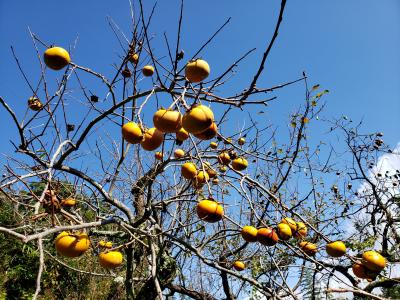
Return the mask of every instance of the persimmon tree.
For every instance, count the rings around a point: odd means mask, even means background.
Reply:
[[[17,116],[7,99],[0,98],[1,105],[9,114],[17,133],[14,143],[16,155],[9,155],[0,186],[3,199],[18,217],[13,224],[0,224],[0,233],[37,249],[38,261],[34,300],[43,292],[42,281],[48,265],[60,264],[74,272],[109,278],[120,286],[116,295],[130,299],[160,299],[176,297],[199,299],[235,299],[244,297],[274,299],[326,298],[346,292],[362,297],[381,299],[378,288],[395,286],[399,281],[391,275],[388,265],[398,261],[398,172],[371,177],[370,166],[375,164],[380,153],[389,151],[379,134],[360,134],[362,128],[345,119],[330,121],[317,119],[325,105],[323,99],[328,92],[317,85],[309,85],[306,74],[271,87],[257,86],[283,20],[286,1],[282,0],[275,27],[252,78],[229,94],[220,91],[234,72],[238,72],[254,49],[247,51],[220,74],[215,74],[202,53],[229,22],[217,29],[195,53],[187,53],[181,47],[181,31],[185,2],[181,2],[177,34],[173,40],[164,34],[165,48],[155,51],[149,30],[155,7],[147,7],[140,0],[131,4],[132,16],[131,37],[119,40],[124,49],[116,60],[114,74],[102,74],[69,56],[72,49],[51,46],[52,41],[44,41],[35,33],[30,32],[40,67],[40,79],[35,83],[26,76],[17,57],[16,62],[31,90],[25,115]],[[276,101],[280,90],[295,86],[304,86],[304,94],[298,95],[303,104],[288,113],[286,136],[277,133],[276,125],[257,121],[248,111],[252,109],[265,110]],[[345,142],[341,153],[333,146],[310,140],[310,125],[317,120]],[[232,134],[232,114],[239,110],[248,124]],[[93,92],[89,82],[95,78],[103,87]],[[49,74],[57,72],[57,81],[49,80]],[[346,228],[355,223],[353,232]],[[120,29],[112,22],[115,32]]]

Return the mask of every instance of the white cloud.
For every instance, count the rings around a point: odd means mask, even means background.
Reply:
[[[369,179],[375,184],[383,184],[382,188],[384,187],[388,189],[391,193],[399,193],[399,187],[394,187],[392,183],[398,181],[396,178],[392,177],[396,172],[396,171],[400,171],[400,141],[395,148],[392,153],[386,153],[380,156],[376,164],[369,173]],[[367,183],[363,183],[360,187],[358,191],[360,193],[369,193],[369,187]],[[384,180],[379,179],[383,178]]]
[[[400,171],[400,141],[391,153],[386,153],[382,155],[378,158],[377,162],[369,172],[368,175],[369,180],[379,188],[379,190],[385,190],[385,193],[380,193],[381,198],[384,203],[387,200],[391,197],[400,193],[400,187],[399,189],[400,180],[394,176],[399,169]],[[371,187],[369,183],[365,181],[360,186],[357,191],[360,197],[354,200],[361,204],[365,204],[362,199],[368,195],[372,195]],[[348,235],[350,235],[355,232],[354,225],[350,223],[346,223],[346,227]],[[357,219],[362,220],[365,215],[365,213],[369,208],[367,207],[358,213]],[[395,181],[398,185],[396,186],[392,185]]]

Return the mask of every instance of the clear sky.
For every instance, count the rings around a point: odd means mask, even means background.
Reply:
[[[394,146],[399,141],[400,83],[400,2],[396,0],[377,1],[373,0],[340,0],[332,1],[310,0],[289,0],[278,39],[271,53],[258,86],[270,86],[298,78],[304,70],[310,77],[310,84],[318,83],[331,91],[326,99],[328,103],[324,116],[337,117],[344,114],[357,121],[363,119],[365,132],[383,131],[385,141]],[[91,67],[108,75],[113,71],[112,64],[118,61],[121,50],[106,20],[106,16],[110,16],[129,35],[130,14],[128,1],[71,0],[66,2],[44,0],[40,1],[12,1],[0,0],[0,93],[22,117],[26,108],[26,99],[31,96],[29,90],[17,68],[9,47],[13,45],[27,75],[37,80],[39,73],[38,65],[28,32],[28,27],[44,40],[68,48],[79,35],[77,47],[71,58],[79,64]],[[232,17],[230,24],[202,54],[210,64],[214,75],[222,71],[249,49],[256,47],[257,51],[238,68],[238,74],[223,92],[231,92],[242,88],[251,80],[258,61],[272,33],[281,1],[225,1],[197,1],[187,0],[185,5],[184,30],[182,36],[182,47],[190,56],[228,17]],[[166,31],[172,42],[175,33],[179,11],[178,0],[159,1],[151,30],[155,34],[154,43],[157,55],[165,55],[162,32]],[[263,117],[266,122],[274,122],[276,113],[287,115],[302,103],[303,89],[294,87],[276,95],[280,96]],[[1,132],[2,140],[7,141],[17,133],[10,128],[11,119],[0,108]],[[3,141],[0,146],[0,153],[10,152],[11,146]]]

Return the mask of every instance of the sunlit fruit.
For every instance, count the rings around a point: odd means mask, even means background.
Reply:
[[[214,201],[210,200],[201,200],[197,205],[197,214],[199,218],[207,222],[213,223],[221,220],[224,213],[223,208],[221,205]]]
[[[232,167],[234,170],[241,171],[246,169],[248,165],[248,163],[246,159],[242,157],[241,157],[234,159],[232,162]]]
[[[242,146],[243,145],[245,144],[245,139],[246,138],[242,137],[238,139],[238,144]]]
[[[185,156],[185,154],[184,150],[180,149],[176,149],[174,152],[174,157],[177,158],[181,158]]]
[[[158,130],[158,129],[154,127],[145,131],[145,133],[141,142],[141,145],[143,149],[148,151],[152,151],[160,147],[164,140],[164,133]]]
[[[352,264],[352,270],[355,276],[362,279],[375,280],[375,279],[379,272],[369,270],[368,268],[361,263],[357,263],[359,262]]]
[[[158,160],[163,160],[163,153],[161,152],[156,152],[155,155],[155,159]]]
[[[153,122],[155,127],[159,130],[166,133],[172,133],[179,132],[182,126],[182,116],[180,112],[178,111],[162,109],[160,109],[154,114],[153,118]]]
[[[101,247],[104,248],[111,249],[113,245],[112,242],[108,241],[109,242],[102,240],[100,240],[98,244],[100,248]]]
[[[153,75],[154,73],[154,67],[150,65],[147,65],[143,67],[142,72],[144,76],[149,77]]]
[[[299,238],[304,237],[307,235],[307,229],[306,225],[302,222],[296,222],[296,224],[295,237]]]
[[[280,239],[285,240],[285,241],[290,239],[292,236],[292,231],[289,225],[285,223],[279,223],[277,226],[277,232]]]
[[[273,228],[268,227],[266,228],[262,228],[258,229],[257,236],[257,240],[262,244],[268,246],[272,246],[274,245],[278,242],[279,238],[277,234]]]
[[[243,271],[245,268],[245,264],[241,261],[235,261],[233,264],[233,268],[237,271]]]
[[[316,244],[310,242],[304,241],[303,241],[298,244],[298,245],[305,253],[311,256],[313,256],[318,252],[318,248]]]
[[[185,141],[189,136],[189,134],[182,126],[176,133],[176,139],[181,142]]]
[[[218,157],[218,161],[222,164],[224,165],[228,165],[229,164],[231,160],[230,156],[228,152],[224,151],[225,152],[221,152]]]
[[[195,137],[202,140],[209,140],[215,137],[217,133],[217,126],[215,122],[213,124],[204,131],[200,133],[196,134],[194,134]]]
[[[213,149],[217,149],[218,145],[216,142],[211,142],[210,144],[210,148]]]
[[[219,179],[217,178],[215,178],[212,180],[212,184],[217,185],[219,184]]]
[[[142,131],[138,125],[134,122],[126,122],[122,127],[122,135],[125,140],[129,143],[134,144],[140,143],[141,142],[143,138],[143,134]]]
[[[241,231],[242,238],[247,242],[251,242],[250,243],[258,241],[257,240],[257,235],[258,231],[257,228],[256,228],[252,226],[247,225],[243,227]]]
[[[130,53],[128,60],[133,64],[137,64],[139,59],[139,55],[135,53],[131,54]]]
[[[219,171],[222,173],[224,173],[229,169],[225,166],[223,165],[219,167]]]
[[[44,53],[44,61],[47,66],[51,69],[56,70],[60,70],[62,69],[69,64],[71,60],[70,59],[69,53],[63,48],[59,47],[52,47],[47,49]]]
[[[208,64],[205,60],[200,59],[196,59],[196,60],[188,62],[185,68],[185,77],[186,77],[188,81],[195,83],[200,82],[207,78],[209,76],[210,72],[210,68]]]
[[[71,233],[63,231],[56,237],[55,242],[55,247],[58,253],[64,256],[69,257],[77,257],[81,255],[89,249],[90,243],[87,233]]]
[[[188,163],[184,163],[181,167],[181,172],[182,176],[186,179],[192,179],[196,177],[197,173],[198,172],[195,164],[190,162],[186,162]]]
[[[69,198],[62,200],[61,205],[65,207],[74,207],[76,204],[76,200],[73,198]]]
[[[282,219],[281,223],[288,224],[291,229],[293,234],[297,229],[297,225],[295,221],[292,218],[288,217],[284,217],[286,218]]]
[[[317,252],[318,251],[317,246],[316,244],[310,242],[304,241],[303,241],[299,243],[299,247],[308,255],[310,256],[314,256]]]
[[[203,171],[199,171],[195,178],[194,179],[194,185],[196,188],[200,188],[201,187],[208,181],[209,181],[209,177],[208,173]]]
[[[28,106],[31,110],[36,111],[38,111],[42,109],[43,108],[43,104],[42,103],[39,99],[40,98],[34,97],[30,97],[28,100]]]
[[[329,243],[326,246],[326,250],[327,254],[333,257],[339,257],[343,256],[346,252],[346,248],[345,244],[341,241],[337,241]]]
[[[203,105],[199,105],[194,107],[185,113],[182,119],[182,124],[186,131],[193,134],[199,134],[207,129],[213,124],[214,120],[214,115],[210,108]]]
[[[370,270],[379,272],[382,270],[386,267],[386,260],[382,255],[375,251],[371,250],[372,251],[367,251],[363,253],[362,258],[362,264],[367,268]]]
[[[123,260],[123,256],[121,252],[117,251],[104,251],[106,252],[101,252],[99,255],[99,262],[102,267],[110,269],[116,268],[122,264]]]

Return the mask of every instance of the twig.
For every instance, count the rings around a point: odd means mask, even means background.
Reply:
[[[36,289],[32,299],[35,300],[36,300],[41,290],[41,279],[44,267],[44,259],[43,242],[42,238],[39,238],[37,242],[38,243],[39,257],[39,267],[37,275],[36,284]]]
[[[279,29],[280,26],[283,18],[283,13],[285,8],[286,2],[286,0],[282,0],[281,2],[281,6],[278,19],[276,25],[273,36],[266,50],[263,55],[260,65],[251,83],[249,88],[246,93],[245,93],[241,99],[243,101],[247,99],[247,98],[254,89],[256,85],[258,79],[262,72],[263,71],[266,60],[278,35]]]

